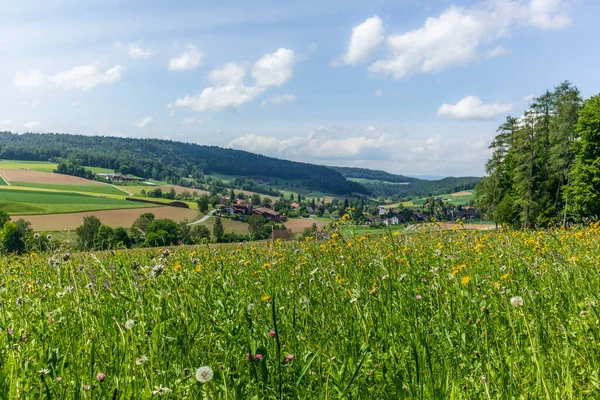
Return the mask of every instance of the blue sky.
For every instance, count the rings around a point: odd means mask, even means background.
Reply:
[[[320,164],[369,167],[410,175],[482,175],[489,144],[499,123],[508,115],[518,116],[527,108],[531,95],[538,95],[567,78],[577,85],[585,98],[600,92],[600,52],[593,50],[600,3],[594,0],[524,0],[452,1],[438,0],[354,1],[231,1],[219,6],[216,2],[178,1],[55,0],[45,1],[2,2],[0,32],[0,130],[68,133],[160,138],[243,149],[277,157]]]

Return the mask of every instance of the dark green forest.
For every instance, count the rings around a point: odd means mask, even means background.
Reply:
[[[398,175],[379,170],[372,170],[363,168],[347,167],[329,167],[341,173],[344,177],[349,178],[358,178],[382,181],[396,183],[414,183],[422,181],[421,179],[409,177],[408,176]]]
[[[488,218],[513,227],[531,228],[553,226],[598,219],[600,215],[600,94],[583,101],[578,88],[566,80],[535,99],[526,113],[519,118],[509,117],[501,124],[491,145],[492,155],[486,166],[487,176],[477,188],[480,209]]]
[[[251,176],[257,175],[289,180],[299,180],[307,188],[330,193],[348,195],[354,193],[369,194],[368,189],[361,185],[347,180],[338,172],[326,167],[277,159],[238,150],[156,139],[138,139],[49,133],[45,134],[28,133],[22,134],[15,134],[8,132],[0,132],[0,158],[7,159],[45,161],[75,160],[81,165],[106,168],[141,177],[177,183],[183,178],[199,178],[212,172],[230,175]]]

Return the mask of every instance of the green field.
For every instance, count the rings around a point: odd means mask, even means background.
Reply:
[[[40,161],[33,161],[11,160],[0,160],[0,169],[27,169],[45,172],[52,172],[57,167],[58,163],[52,163]]]
[[[107,184],[103,185],[92,184],[88,185],[53,184],[25,182],[12,181],[10,186],[25,187],[50,190],[72,192],[79,192],[103,194],[108,194],[122,196],[126,196],[127,194],[116,188]]]
[[[7,186],[7,182],[3,179],[4,178],[0,176],[0,186]]]
[[[600,223],[587,227],[533,231],[463,232],[422,232],[411,235],[385,235],[344,238],[337,236],[325,241],[200,246],[171,248],[168,254],[161,249],[65,254],[67,250],[0,258],[0,275],[7,288],[1,291],[0,388],[3,398],[72,399],[249,399],[600,399],[598,305],[600,242]]]
[[[235,221],[225,218],[221,218],[225,232],[232,232],[238,234],[248,234],[248,224],[241,222]],[[210,217],[204,222],[200,224],[205,226],[212,232],[216,218],[214,217]]]
[[[63,192],[41,191],[17,189],[4,189],[0,191],[0,210],[12,215],[27,215],[44,214],[65,213],[102,210],[117,209],[153,207],[153,204],[131,202],[120,199],[102,197],[73,193]]]

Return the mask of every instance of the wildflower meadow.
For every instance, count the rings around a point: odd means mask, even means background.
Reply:
[[[377,236],[331,235],[330,239],[284,242],[71,254],[64,251],[1,258],[0,325],[0,397],[12,399],[143,399],[157,397],[173,399],[404,399],[533,399],[600,398],[600,331],[598,309],[600,286],[600,225],[582,228],[485,232],[429,230],[409,235],[390,232]]]

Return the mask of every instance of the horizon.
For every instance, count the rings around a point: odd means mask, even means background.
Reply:
[[[22,133],[32,131],[139,138],[153,138],[238,149],[277,158],[320,165],[359,167],[409,176],[483,176],[491,142],[498,126],[507,115],[521,116],[534,97],[568,79],[578,86],[584,98],[600,92],[600,78],[591,67],[600,61],[598,52],[586,51],[585,38],[593,37],[600,4],[589,0],[410,1],[393,2],[385,0],[374,5],[355,1],[283,5],[268,0],[255,3],[251,8],[238,1],[225,6],[199,5],[189,1],[166,5],[158,1],[117,3],[93,0],[82,4],[66,0],[48,2],[34,1],[4,5],[7,23],[0,28],[0,48],[6,59],[0,67],[0,88],[5,94],[0,102],[0,130]]]

